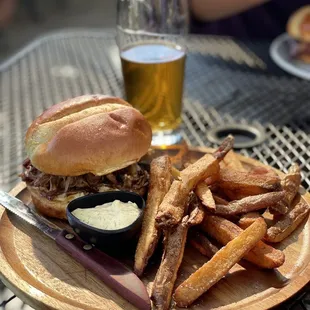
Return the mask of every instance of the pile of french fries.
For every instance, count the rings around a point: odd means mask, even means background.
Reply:
[[[194,163],[185,165],[184,169],[180,171],[173,167],[168,156],[159,157],[153,160],[150,167],[150,184],[141,233],[136,251],[134,270],[138,277],[142,275],[162,235],[163,239],[163,252],[162,259],[154,280],[151,297],[155,309],[169,309],[173,298],[178,307],[188,307],[211,287],[227,274],[230,269],[243,258],[261,268],[271,269],[280,267],[285,261],[284,253],[270,244],[280,242],[293,232],[308,214],[309,208],[298,192],[301,180],[300,169],[297,164],[293,164],[286,175],[281,177],[269,167],[261,165],[246,169],[232,149],[234,140],[232,136],[228,136],[214,153],[205,155]],[[174,287],[179,268],[182,262],[186,241],[206,257],[206,263],[176,288]]]

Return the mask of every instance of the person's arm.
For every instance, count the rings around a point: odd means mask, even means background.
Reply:
[[[190,7],[193,14],[197,19],[204,21],[213,21],[224,18],[229,17],[242,12],[269,1],[270,0],[190,0]]]
[[[5,27],[9,22],[13,16],[14,13],[16,9],[16,0],[0,0],[0,28]]]

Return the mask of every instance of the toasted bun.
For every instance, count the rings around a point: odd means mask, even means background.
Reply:
[[[66,213],[66,209],[70,201],[77,198],[85,196],[83,192],[67,196],[63,194],[56,197],[52,200],[49,200],[41,195],[38,188],[27,185],[27,189],[28,189],[31,195],[33,204],[40,213],[46,216],[56,218],[63,219],[67,219]],[[99,190],[99,192],[104,192],[114,190],[116,190],[105,186],[102,186]]]
[[[57,197],[57,198],[52,200],[52,201],[40,195],[39,189],[31,186],[27,186],[32,198],[32,201],[37,210],[38,211],[42,214],[51,217],[62,219],[66,219],[66,208],[67,206],[70,201],[81,196],[84,196],[83,193],[75,195],[68,196],[62,197]]]
[[[292,14],[289,19],[287,25],[287,31],[290,36],[297,40],[305,42],[310,42],[310,31],[302,31],[302,24],[307,23],[310,27],[309,23],[310,15],[310,4],[299,9]],[[305,22],[307,18],[308,22]]]
[[[97,175],[104,175],[123,168],[138,161],[148,150],[151,144],[152,132],[149,124],[142,114],[125,101],[119,98],[101,95],[86,95],[65,101],[53,106],[38,117],[29,128],[26,134],[25,143],[28,156],[35,167],[43,172],[54,175],[75,176],[90,173]]]

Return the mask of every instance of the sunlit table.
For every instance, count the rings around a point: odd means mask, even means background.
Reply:
[[[182,134],[185,141],[190,145],[197,146],[201,145],[213,146],[209,134],[214,129],[228,124],[250,126],[260,130],[264,135],[263,142],[248,148],[241,148],[240,152],[285,171],[293,160],[301,164],[303,172],[303,184],[305,188],[310,189],[310,83],[288,75],[274,65],[268,55],[269,42],[241,42],[228,37],[202,36],[189,36],[187,43],[188,51],[186,74]],[[25,157],[23,142],[25,132],[28,126],[36,116],[49,106],[70,97],[88,93],[102,93],[124,97],[119,57],[113,31],[104,32],[97,30],[60,31],[39,38],[0,65],[0,157],[1,161],[0,172],[0,189],[8,190],[18,182],[18,174],[21,170],[21,163]],[[310,290],[309,286],[278,309],[309,309]]]

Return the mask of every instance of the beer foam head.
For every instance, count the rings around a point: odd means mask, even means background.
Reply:
[[[130,47],[122,52],[121,55],[122,58],[127,60],[139,63],[157,63],[168,62],[176,60],[182,58],[185,54],[181,47],[176,45],[176,46],[171,45],[159,44],[149,44],[137,45]]]

